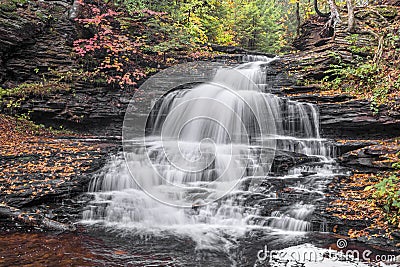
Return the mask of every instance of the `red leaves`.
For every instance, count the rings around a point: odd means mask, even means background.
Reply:
[[[74,42],[74,50],[78,56],[93,62],[96,66],[89,71],[90,75],[95,76],[105,76],[108,83],[119,85],[122,89],[126,86],[134,86],[138,80],[146,76],[143,70],[137,65],[136,60],[142,57],[142,52],[138,49],[142,44],[136,41],[130,36],[129,32],[124,29],[116,18],[114,18],[122,14],[108,7],[103,10],[91,4],[81,4],[85,11],[86,17],[76,19],[77,22],[87,28],[88,27],[95,32],[91,38],[79,39]],[[163,13],[153,12],[145,11],[152,15],[160,15]]]
[[[80,17],[75,20],[83,27],[82,35],[85,37],[74,42],[74,51],[77,55],[86,75],[93,81],[105,82],[122,88],[135,86],[137,82],[148,74],[157,70],[157,68],[165,67],[185,58],[193,59],[208,58],[212,57],[212,51],[199,46],[193,39],[191,32],[166,13],[145,9],[138,11],[127,11],[123,5],[114,5],[112,1],[86,3],[82,0]]]

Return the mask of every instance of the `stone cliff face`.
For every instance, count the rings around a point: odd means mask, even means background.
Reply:
[[[30,100],[23,104],[21,108],[26,111],[30,110],[34,112],[29,116],[35,121],[47,125],[64,125],[68,128],[81,132],[96,135],[104,135],[121,136],[122,123],[126,109],[133,94],[128,92],[110,89],[105,86],[95,86],[92,84],[84,82],[78,82],[73,87],[74,93],[65,92]]]
[[[323,137],[335,139],[380,139],[400,136],[400,113],[384,107],[378,115],[373,114],[368,101],[356,99],[346,94],[327,95],[316,85],[305,85],[301,82],[310,78],[322,80],[331,64],[337,64],[337,59],[332,56],[332,51],[339,54],[342,60],[351,63],[354,56],[346,39],[348,35],[342,25],[335,37],[323,39],[318,35],[325,22],[316,20],[303,24],[301,36],[295,44],[300,52],[282,57],[265,70],[273,93],[295,100],[313,103],[319,107]],[[47,78],[52,75],[65,75],[79,68],[75,61],[72,51],[72,43],[80,34],[73,20],[70,19],[72,3],[66,0],[37,2],[28,5],[4,6],[0,4],[0,88],[12,88],[20,84],[40,81],[45,73]],[[120,136],[124,114],[134,92],[115,89],[105,85],[77,79],[70,83],[71,90],[52,93],[41,96],[28,96],[17,111],[21,113],[32,111],[30,116],[34,121],[48,125],[60,125],[94,135]],[[398,152],[380,147],[378,142],[355,141],[338,143],[339,162],[354,171],[373,172],[390,169],[385,154]],[[299,155],[280,152],[275,159],[273,168],[274,172],[285,172],[294,165],[303,164],[312,158],[304,159]],[[115,138],[117,144],[102,144],[102,151],[90,153],[91,157],[107,157],[109,147],[119,146],[120,140]],[[234,48],[214,48],[232,54],[226,57],[235,61],[241,59],[239,54],[247,51]],[[66,217],[73,216],[77,217],[80,209],[74,201],[64,212]],[[369,46],[374,45],[375,40],[367,35],[358,41],[358,46]],[[87,184],[87,177],[78,176],[75,180],[80,182],[75,193],[80,193]],[[38,166],[43,159],[33,153],[27,157],[17,158],[17,163],[38,159]],[[23,203],[18,194],[9,202],[17,207],[35,203]],[[70,183],[59,188],[59,195],[70,195]],[[272,180],[278,188],[285,188],[282,179]],[[92,166],[88,171],[95,171],[102,163],[98,160],[97,166]],[[51,201],[49,197],[35,201],[39,203]],[[16,159],[2,157],[3,163]],[[0,111],[6,111],[5,107],[0,102]],[[91,147],[91,143],[82,143],[86,147]],[[50,154],[53,161],[61,161]],[[266,214],[273,212],[266,207]],[[329,224],[341,224],[339,220]],[[43,177],[43,172],[35,175]],[[37,147],[43,146],[42,141]],[[281,167],[275,171],[275,166]],[[349,224],[342,229],[348,229]]]
[[[4,87],[12,87],[22,82],[33,81],[40,79],[40,74],[46,72],[50,69],[62,72],[70,70],[73,64],[71,56],[71,44],[76,35],[74,23],[68,20],[70,6],[67,2],[59,1],[47,1],[45,2],[35,2],[6,8],[5,4],[0,5],[0,62],[1,66],[0,75],[0,84]]]
[[[308,21],[302,26],[299,38],[294,42],[294,46],[301,51],[297,53],[283,56],[281,61],[276,64],[275,68],[280,72],[289,73],[287,81],[280,85],[282,93],[292,99],[300,101],[310,102],[318,105],[321,117],[321,126],[325,137],[344,139],[379,138],[387,138],[400,136],[400,110],[391,108],[385,105],[381,106],[378,114],[374,114],[371,109],[371,101],[358,99],[342,93],[328,93],[317,84],[307,85],[305,81],[320,81],[327,76],[326,71],[330,70],[332,66],[342,64],[355,65],[361,60],[366,60],[374,57],[374,50],[364,48],[375,48],[378,44],[378,39],[373,33],[360,31],[356,39],[346,30],[346,18],[343,18],[343,23],[339,25],[334,36],[327,38],[322,38],[320,34],[325,24],[325,20],[316,18]],[[399,20],[400,16],[398,8],[382,6],[379,13],[370,11],[368,8],[355,10],[358,23],[374,27],[383,23],[392,23]],[[397,97],[395,107],[400,105],[400,97]],[[396,41],[395,46],[400,48],[400,42]]]
[[[78,38],[79,32],[71,16],[72,6],[71,1],[45,1],[13,6],[0,5],[0,88],[13,88],[21,84],[42,81],[44,76],[48,79],[54,76],[66,76],[73,72],[79,71],[72,50],[72,46],[74,39]],[[63,92],[52,93],[40,96],[28,96],[17,112],[24,113],[32,110],[30,117],[36,122],[48,125],[65,125],[70,128],[95,134],[101,134],[120,135],[120,131],[123,115],[133,93],[111,88],[105,84],[94,84],[81,79],[77,79],[70,83],[71,90]]]
[[[386,108],[382,109],[379,115],[374,115],[370,107],[371,103],[365,100],[358,100],[346,95],[339,95],[329,96],[321,94],[318,88],[297,86],[292,88],[289,93],[286,90],[286,96],[293,100],[312,103],[317,105],[320,111],[321,127],[323,136],[327,138],[340,139],[369,139],[390,138],[395,137],[400,135],[400,114],[392,111],[388,111]],[[308,88],[312,92],[305,92]]]

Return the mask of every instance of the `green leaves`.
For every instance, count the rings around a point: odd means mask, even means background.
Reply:
[[[364,189],[364,191],[369,191],[373,189],[375,187],[373,186],[366,186]]]
[[[234,29],[237,34],[237,40],[240,45],[251,50],[260,50],[266,52],[275,53],[280,51],[282,47],[286,44],[285,40],[285,32],[284,25],[280,22],[283,16],[285,5],[271,0],[260,1],[262,0],[258,0],[254,1],[250,1],[241,3],[239,8],[235,11],[234,25]]]
[[[286,35],[286,31],[282,21],[283,14],[287,8],[286,3],[282,3],[271,0],[252,0],[248,1],[240,0],[198,0],[176,1],[157,0],[153,1],[133,0],[121,0],[117,2],[121,11],[125,5],[125,9],[132,15],[142,10],[154,10],[160,12],[164,12],[169,21],[158,28],[162,32],[169,32],[168,27],[172,26],[180,30],[180,34],[179,38],[183,40],[190,40],[191,47],[198,47],[207,43],[212,43],[222,45],[239,45],[245,48],[259,50],[269,52],[277,52],[287,43],[285,39]],[[172,34],[168,36],[175,38]]]
[[[383,179],[378,183],[373,186],[369,186],[364,189],[365,191],[372,190],[374,191],[372,196],[377,205],[381,207],[385,211],[387,219],[391,224],[396,226],[400,224],[400,178],[396,174],[392,174],[392,175],[388,177]]]

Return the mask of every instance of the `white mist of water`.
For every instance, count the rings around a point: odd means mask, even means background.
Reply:
[[[83,214],[83,219],[87,222],[100,222],[116,227],[142,229],[149,231],[156,229],[166,229],[192,235],[194,240],[198,240],[201,247],[212,247],[216,240],[224,237],[218,228],[237,236],[243,233],[254,216],[259,216],[258,208],[245,207],[243,195],[250,194],[238,188],[243,176],[255,183],[246,190],[255,190],[256,185],[254,177],[263,177],[269,172],[274,156],[274,150],[279,149],[317,156],[327,161],[330,152],[320,135],[318,110],[312,105],[300,103],[281,98],[265,92],[261,92],[257,84],[265,84],[265,76],[261,67],[268,64],[270,58],[249,56],[248,60],[257,61],[244,64],[234,69],[220,69],[211,82],[198,85],[191,89],[174,91],[165,96],[153,111],[148,122],[148,131],[145,146],[131,144],[133,148],[124,158],[116,156],[111,159],[100,174],[91,180],[90,191],[94,199]],[[313,211],[313,206],[298,204],[282,213],[276,213],[259,225],[291,231],[308,231],[311,227],[307,219]],[[183,209],[176,206],[192,207],[192,209]]]

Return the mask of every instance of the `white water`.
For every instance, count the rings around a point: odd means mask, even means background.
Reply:
[[[320,135],[318,111],[314,105],[295,102],[261,91],[257,85],[265,83],[265,75],[261,69],[272,60],[264,57],[246,58],[255,61],[243,64],[234,69],[220,69],[213,80],[188,90],[172,91],[158,104],[149,118],[145,147],[137,140],[130,140],[130,150],[124,155],[114,156],[99,175],[92,180],[89,191],[95,196],[83,215],[84,221],[90,223],[102,223],[110,226],[144,232],[156,232],[166,230],[189,235],[198,241],[199,248],[216,248],[215,243],[228,233],[234,237],[240,236],[250,227],[261,227],[280,230],[304,232],[313,229],[308,219],[314,210],[313,204],[305,204],[300,200],[296,204],[265,216],[260,215],[263,205],[268,205],[267,199],[279,199],[278,193],[273,187],[266,189],[262,185],[270,170],[276,149],[300,153],[318,158],[321,163],[329,163],[333,152]],[[324,164],[314,167],[298,167],[280,179],[301,179],[302,172],[333,173]],[[258,203],[249,205],[245,203],[249,196],[258,196],[263,199]],[[299,185],[298,188],[318,192],[322,188]],[[185,209],[178,206],[189,207]]]

